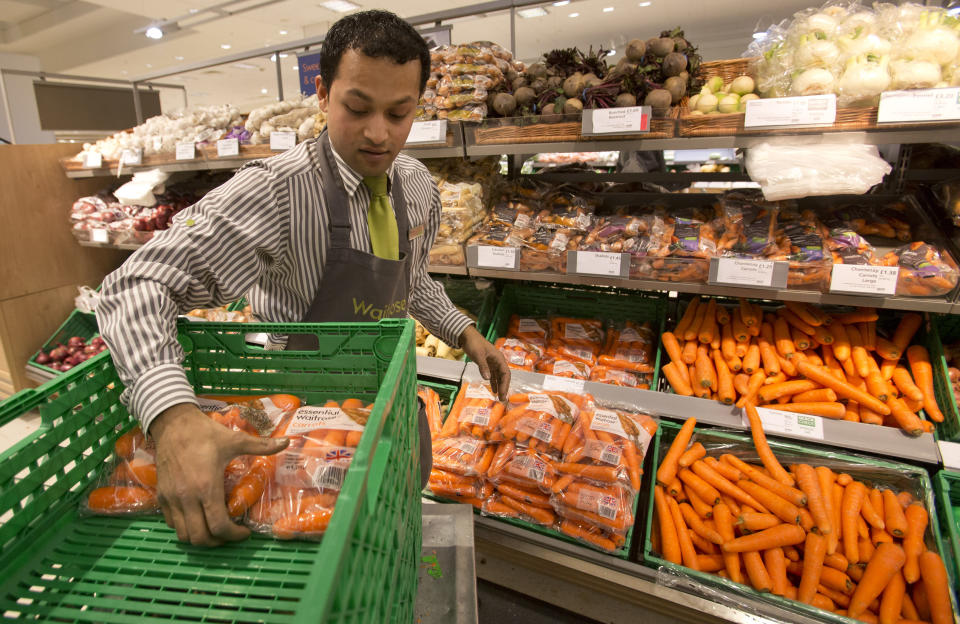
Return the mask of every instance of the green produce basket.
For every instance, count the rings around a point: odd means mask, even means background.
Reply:
[[[947,373],[948,366],[945,355],[944,344],[949,344],[960,340],[960,316],[950,315],[930,314],[929,329],[927,333],[927,344],[933,369],[934,385],[938,404],[944,416],[944,422],[937,424],[937,433],[941,440],[960,441],[960,410]]]
[[[949,541],[944,553],[944,558],[952,575],[952,587],[960,587],[960,473],[946,470],[941,470],[934,479],[941,530]]]
[[[507,333],[510,319],[513,314],[532,316],[564,315],[602,320],[643,322],[650,321],[654,330],[657,343],[654,347],[655,358],[651,389],[657,388],[660,372],[660,359],[659,336],[663,332],[668,300],[661,294],[651,294],[600,288],[507,284],[504,288],[493,317],[492,324],[486,336],[491,343]]]
[[[836,472],[844,472],[867,483],[879,483],[913,494],[914,498],[925,505],[931,518],[926,539],[927,547],[945,556],[946,551],[939,530],[932,483],[926,470],[912,465],[879,460],[864,456],[832,452],[810,444],[800,445],[770,440],[770,446],[783,465],[803,462],[815,466],[828,466]],[[653,487],[649,492],[643,556],[643,564],[661,571],[660,584],[673,584],[688,591],[705,593],[712,599],[735,604],[737,595],[771,603],[779,607],[814,619],[837,624],[853,624],[854,620],[815,608],[811,606],[768,593],[757,592],[752,588],[712,574],[698,572],[662,559],[653,547],[652,534],[656,516]],[[749,463],[761,465],[750,436],[718,429],[704,428],[697,426],[691,442],[701,442],[709,454],[715,450],[724,453],[730,453]],[[653,474],[681,426],[671,422],[661,421],[662,438],[650,474]],[[957,609],[954,595],[954,612]]]
[[[319,337],[318,351],[292,353],[249,349],[235,323],[179,323],[180,342],[184,346],[187,375],[198,393],[235,394],[292,393],[313,404],[353,397],[375,402],[366,429],[349,469],[329,529],[321,542],[282,542],[258,534],[245,541],[207,550],[182,544],[160,518],[78,517],[78,504],[111,453],[114,441],[135,424],[118,400],[123,388],[109,355],[104,353],[37,389],[24,390],[0,405],[0,426],[27,412],[38,411],[43,419],[40,429],[0,456],[0,609],[7,618],[48,621],[97,622],[193,621],[200,622],[412,622],[416,592],[421,533],[415,364],[412,320],[387,320],[368,324],[249,324],[244,331],[287,334],[308,333]]]
[[[40,350],[46,352],[60,344],[66,344],[69,339],[74,336],[78,336],[88,341],[99,334],[98,325],[94,314],[87,313],[74,309],[64,322],[57,330],[44,344]],[[37,363],[34,358],[41,352],[37,351],[28,361],[27,365],[59,376],[61,372],[47,366]]]

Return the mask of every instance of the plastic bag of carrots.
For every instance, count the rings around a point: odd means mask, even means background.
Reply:
[[[356,399],[347,399],[340,404],[330,400],[323,407],[304,406],[289,414],[271,435],[290,437],[289,447],[276,455],[256,457],[251,468],[228,494],[228,509],[233,517],[244,513],[244,522],[254,531],[270,534],[279,539],[320,539],[327,528],[354,453],[361,440],[372,406]]]
[[[639,373],[652,373],[654,369],[655,353],[655,343],[653,329],[649,322],[640,324],[632,321],[627,321],[612,327],[608,330],[604,347],[597,360],[599,364],[607,367]]]
[[[418,386],[417,392],[418,396],[423,402],[432,439],[436,439],[439,434],[443,421],[443,412],[441,399],[437,392],[431,388],[424,386]]]
[[[650,389],[651,377],[606,366],[599,365],[592,368],[590,373],[589,380],[610,385],[614,385],[642,389]]]
[[[527,342],[521,339],[515,338],[501,337],[496,341],[494,346],[503,354],[509,366],[513,368],[524,370],[533,371],[535,365],[540,359],[544,352],[543,348],[532,342]]]
[[[592,369],[588,364],[576,359],[559,357],[548,356],[543,358],[536,363],[536,372],[561,377],[585,380],[589,379]]]
[[[958,270],[956,264],[947,251],[939,249],[933,245],[918,241],[898,248],[881,257],[881,263],[887,266],[899,266],[899,272],[896,294],[903,296],[941,296],[950,292],[956,287],[958,280]]]
[[[695,419],[689,419],[679,431],[660,461],[654,493],[655,512],[653,533],[656,553],[671,563],[724,578],[716,584],[735,590],[735,583],[864,622],[924,621],[944,624],[954,621],[954,601],[944,565],[937,551],[929,512],[933,500],[923,488],[923,469],[906,466],[881,466],[870,460],[768,445],[758,422],[752,428],[753,444],[726,434],[694,430]]]
[[[507,336],[528,342],[545,346],[551,326],[547,320],[513,315],[510,320]]]
[[[589,395],[582,395],[561,392],[532,391],[514,393],[509,398],[506,411],[489,437],[492,441],[511,440],[519,446],[542,452],[553,458],[559,458],[573,426],[580,416],[581,410],[588,406],[592,399]]]
[[[464,383],[440,431],[439,438],[447,438],[459,436],[471,436],[478,439],[489,439],[491,433],[495,430],[504,414],[504,406],[493,394],[488,383]]]
[[[473,476],[467,476],[435,468],[431,472],[428,482],[428,487],[434,495],[471,505],[480,510],[484,502],[494,493],[493,485],[485,479]]]

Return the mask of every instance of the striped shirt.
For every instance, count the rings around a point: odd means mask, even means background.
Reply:
[[[100,327],[126,389],[120,398],[146,431],[155,416],[177,403],[196,403],[195,394],[181,365],[185,354],[177,341],[176,316],[190,310],[228,304],[246,295],[257,320],[282,323],[301,322],[312,302],[322,278],[329,238],[328,215],[322,190],[323,180],[310,154],[323,148],[313,139],[270,159],[248,163],[233,178],[175,217],[171,229],[159,232],[104,281],[97,312]],[[442,341],[455,345],[471,321],[454,307],[442,287],[427,274],[428,253],[439,227],[441,208],[439,191],[423,164],[401,153],[388,171],[390,183],[402,182],[411,231],[422,225],[425,234],[411,241],[408,312]],[[334,153],[348,198],[351,224],[351,248],[371,252],[366,214],[371,196],[361,177]]]

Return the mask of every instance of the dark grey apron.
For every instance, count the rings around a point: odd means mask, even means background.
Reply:
[[[391,201],[397,220],[399,247],[399,261],[389,260],[350,247],[351,228],[349,209],[349,201],[325,130],[311,147],[311,156],[321,175],[323,196],[330,228],[330,237],[321,279],[312,302],[302,320],[309,323],[332,322],[369,322],[387,318],[406,318],[409,282],[410,242],[406,203],[401,183],[396,179],[391,188]],[[432,465],[432,445],[424,408],[420,403],[419,416],[421,484],[426,484]],[[294,335],[288,340],[287,350],[310,350],[316,348],[314,339],[307,335]]]

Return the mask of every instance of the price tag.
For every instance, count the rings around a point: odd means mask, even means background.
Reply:
[[[270,136],[270,149],[276,151],[286,151],[294,148],[296,144],[296,132],[281,132],[273,131]]]
[[[801,436],[819,440],[823,440],[823,418],[815,416],[795,413],[766,408],[756,408],[764,429],[767,433],[771,432],[794,436]],[[743,409],[742,416],[744,425],[749,427],[749,421]]]
[[[477,266],[481,268],[515,269],[518,253],[518,249],[511,247],[483,246],[476,246],[477,260]]]
[[[447,130],[447,120],[437,120],[433,121],[414,122],[406,141],[406,145],[415,145],[445,143]]]
[[[102,167],[102,154],[95,151],[83,153],[83,168],[98,168]]]
[[[898,267],[859,265],[835,264],[833,267],[830,288],[830,292],[845,292],[863,294],[888,295],[895,295],[899,271]]]
[[[710,266],[709,283],[715,285],[730,285],[763,288],[781,289],[786,287],[790,263],[749,259],[731,258],[712,258]]]
[[[98,243],[109,243],[109,235],[108,230],[104,229],[91,229],[91,241]]]
[[[946,441],[938,441],[938,444],[943,465],[945,468],[953,470],[960,470],[960,444]]]
[[[878,123],[927,122],[960,119],[960,86],[950,88],[883,92],[881,96],[878,112]]]
[[[597,109],[592,109],[585,111],[582,120],[582,134],[587,135],[620,134],[646,133],[650,131],[650,121],[652,110],[649,106]]]
[[[153,148],[154,152],[160,152],[162,148],[163,144],[163,138],[160,136],[155,136],[152,138]]]
[[[575,394],[582,394],[584,391],[584,380],[549,375],[545,375],[544,381],[542,386],[544,391],[567,392]]]
[[[568,266],[572,265],[574,273],[579,274],[619,277],[629,277],[629,254],[617,253],[579,251],[581,252],[568,252],[574,257],[571,264],[568,257]]]
[[[237,138],[230,138],[228,139],[222,139],[217,141],[217,151],[218,157],[230,157],[239,155],[239,142]]]
[[[195,144],[192,142],[188,142],[184,143],[178,143],[176,146],[176,160],[190,160],[195,159]]]
[[[121,156],[121,161],[123,165],[130,166],[142,165],[143,150],[140,148],[133,148],[131,149],[124,149]]]
[[[745,128],[758,127],[813,126],[833,125],[836,118],[836,95],[832,94],[821,95],[751,100],[747,102],[744,124]]]

